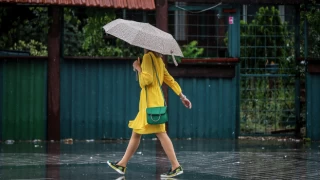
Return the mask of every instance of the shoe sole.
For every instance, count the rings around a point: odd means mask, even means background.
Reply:
[[[170,178],[175,177],[179,175],[183,174],[183,171],[179,171],[179,172],[170,176],[162,175],[161,174],[161,178]]]
[[[107,160],[107,164],[116,171],[120,174],[124,175],[125,173],[121,171],[115,167],[108,161]]]
[[[124,180],[126,178],[123,176],[116,179],[117,180]]]

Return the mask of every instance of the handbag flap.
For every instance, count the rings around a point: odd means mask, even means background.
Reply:
[[[161,114],[165,114],[167,110],[167,107],[165,106],[161,106],[163,107],[150,107],[146,109],[147,114],[156,114],[154,115]]]

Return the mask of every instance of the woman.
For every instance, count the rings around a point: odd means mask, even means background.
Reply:
[[[135,119],[135,120],[129,122],[129,126],[133,131],[126,151],[123,157],[119,162],[115,163],[108,161],[108,165],[119,173],[121,174],[125,174],[127,164],[129,160],[138,148],[142,134],[155,134],[160,141],[163,148],[171,163],[171,169],[167,173],[161,174],[161,177],[173,177],[182,174],[183,170],[178,161],[176,157],[172,143],[166,132],[165,124],[153,125],[147,124],[146,109],[148,107],[164,106],[164,99],[161,92],[156,75],[156,72],[160,81],[160,84],[165,83],[178,95],[179,95],[182,102],[187,108],[191,109],[191,103],[182,92],[182,91],[179,85],[168,72],[163,62],[160,54],[158,53],[147,50],[144,50],[145,54],[144,53],[143,60],[140,67],[140,59],[136,60],[133,64],[134,69],[139,72],[139,82],[141,89],[139,107],[139,111]],[[146,98],[146,91],[149,98]],[[156,71],[157,72],[153,71],[155,66]]]

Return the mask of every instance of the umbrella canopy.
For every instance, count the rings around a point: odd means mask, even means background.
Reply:
[[[136,46],[157,52],[166,55],[178,56],[183,57],[181,50],[178,44],[172,35],[157,28],[148,23],[145,23],[128,20],[121,19],[117,19],[107,24],[103,27],[106,33],[114,36],[123,40],[132,45]],[[175,60],[173,56],[174,62]]]

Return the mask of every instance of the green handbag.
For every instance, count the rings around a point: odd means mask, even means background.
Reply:
[[[146,109],[147,117],[147,123],[153,125],[162,124],[167,122],[168,120],[167,109],[167,105],[165,100],[164,98],[164,102],[165,106],[154,107],[150,107]],[[162,95],[163,99],[164,97],[163,93],[160,83],[157,73],[157,72],[155,68],[152,56],[150,55],[152,62],[153,68],[156,73],[156,75],[158,82]],[[146,96],[146,101],[147,99],[147,89],[145,86]]]

